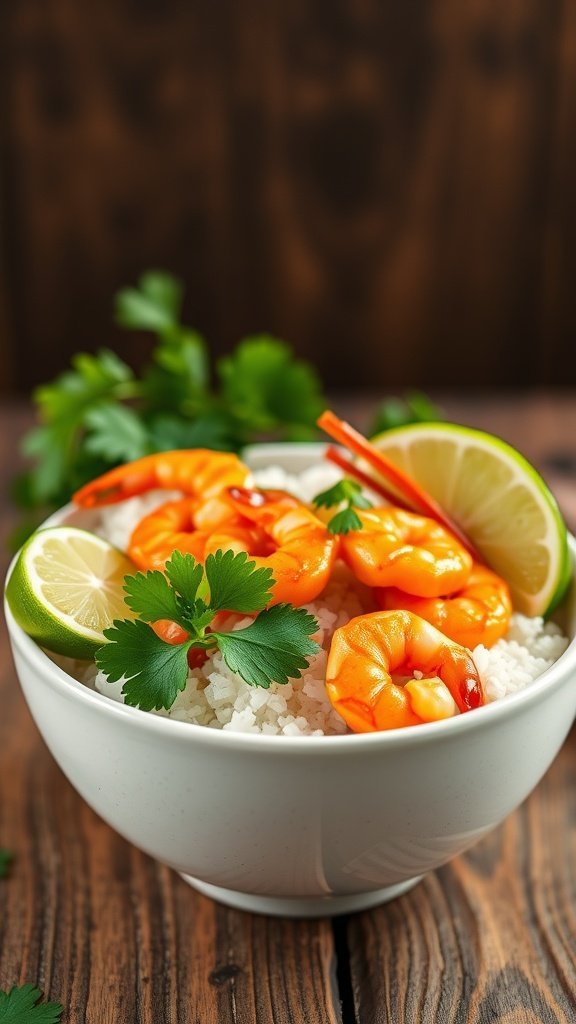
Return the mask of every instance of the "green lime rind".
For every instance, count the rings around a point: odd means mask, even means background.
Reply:
[[[522,482],[530,490],[548,525],[547,542],[549,546],[550,572],[546,585],[534,598],[526,594],[524,602],[520,594],[521,609],[527,614],[548,617],[561,601],[565,595],[572,576],[572,568],[568,545],[568,532],[556,499],[541,476],[522,454],[502,439],[477,429],[444,422],[433,422],[424,424],[414,424],[391,429],[372,438],[373,443],[387,454],[390,444],[398,440],[398,448],[409,450],[406,438],[441,439],[453,436],[454,442],[465,446],[467,442],[509,465],[517,480]],[[431,489],[433,495],[453,517],[482,552],[482,548],[469,524],[458,517],[458,510],[446,504],[441,493],[434,494]],[[498,572],[498,565],[493,566]]]
[[[102,632],[85,626],[47,602],[38,592],[37,579],[33,570],[34,557],[42,543],[42,536],[59,534],[58,539],[64,540],[68,537],[78,537],[89,543],[93,542],[102,549],[104,545],[118,556],[120,563],[125,562],[125,572],[134,569],[128,559],[106,542],[87,531],[74,527],[60,526],[38,531],[32,535],[19,552],[6,586],[6,599],[11,612],[18,625],[37,643],[48,650],[77,660],[92,660],[95,652],[106,640]]]

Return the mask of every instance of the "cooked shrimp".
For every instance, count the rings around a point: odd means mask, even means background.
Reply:
[[[362,524],[362,529],[349,532],[341,537],[341,555],[359,580],[372,587],[394,586],[409,593],[427,597],[434,597],[456,591],[466,583],[472,566],[472,558],[455,537],[432,519],[394,507],[383,507],[357,512]]]
[[[457,643],[472,649],[479,643],[490,648],[506,633],[512,612],[512,604],[508,584],[496,574],[482,565],[474,564],[468,581],[463,588],[456,593],[446,597],[428,598],[418,597],[394,588],[376,589],[376,599],[382,610],[406,609],[428,621]]]
[[[271,567],[274,579],[272,603],[289,602],[300,606],[316,598],[327,584],[338,549],[338,541],[303,503],[289,494],[279,491],[256,491],[233,487],[223,494],[204,502],[186,499],[168,503],[146,516],[133,531],[127,552],[140,568],[162,568],[175,549],[188,552],[202,563],[209,554],[219,550],[246,551],[257,565]]]
[[[118,502],[156,488],[178,490],[189,496],[211,497],[231,486],[241,486],[247,479],[249,471],[234,454],[217,452],[204,449],[170,451],[149,455],[130,463],[116,467],[78,490],[72,499],[80,506],[89,508]]]
[[[327,691],[332,704],[354,732],[366,732],[397,728],[443,718],[458,711],[465,712],[484,703],[481,681],[469,651],[449,639],[428,623],[410,612],[401,610],[373,613],[357,617],[335,631],[329,654],[326,676]],[[425,678],[414,680],[403,685],[393,680],[392,673],[407,675],[415,670],[421,672]]]
[[[314,600],[327,585],[338,550],[338,541],[305,505],[289,494],[279,491],[262,491],[231,487],[228,492],[235,515],[240,517],[241,523],[233,518],[231,530],[225,525],[216,529],[211,535],[206,545],[206,554],[221,548],[231,547],[236,550],[246,550],[257,565],[272,569],[274,583],[272,587],[273,603],[289,602],[299,606]]]
[[[162,569],[175,550],[191,554],[199,561],[204,561],[206,546],[211,533],[224,523],[228,529],[241,525],[240,517],[235,516],[231,505],[219,495],[204,501],[193,498],[184,498],[167,502],[143,517],[132,532],[127,551],[128,555],[140,569]],[[243,539],[248,539],[244,530]]]

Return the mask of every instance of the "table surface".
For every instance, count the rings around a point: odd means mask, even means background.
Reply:
[[[113,832],[79,798],[45,749],[21,696],[2,625],[0,668],[0,845],[15,852],[11,875],[0,882],[0,989],[31,981],[65,1006],[65,1024],[217,1024],[301,1024],[406,1024],[457,1022],[524,1024],[569,1022],[576,1020],[576,735],[574,731],[543,781],[523,806],[475,848],[427,878],[409,894],[382,908],[337,920],[287,921],[254,916],[222,907],[195,893],[173,872],[149,859]],[[494,431],[520,447],[549,477],[573,529],[576,525],[576,482],[557,470],[564,457],[575,455],[576,396],[534,396],[446,398],[444,406],[449,417]],[[10,479],[18,465],[17,439],[31,420],[25,406],[5,404],[0,411],[0,529],[3,540],[17,518],[7,496]],[[368,401],[336,406],[361,426],[369,409]]]

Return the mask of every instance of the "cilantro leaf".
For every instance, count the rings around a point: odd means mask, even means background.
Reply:
[[[66,422],[42,425],[29,431],[23,439],[22,448],[25,455],[35,460],[36,466],[27,476],[31,496],[35,504],[42,504],[56,498],[65,484],[76,427],[74,423]]]
[[[140,277],[137,288],[126,288],[119,291],[116,296],[116,321],[119,325],[133,329],[149,330],[161,332],[166,331],[178,324],[182,297],[182,287],[180,282],[171,275],[158,271],[150,271]]]
[[[204,568],[189,555],[176,551],[165,567],[166,575],[155,570],[125,578],[126,603],[140,617],[137,621],[119,620],[103,632],[108,642],[96,651],[95,662],[111,683],[123,680],[122,692],[126,703],[148,711],[172,706],[178,693],[185,688],[188,675],[188,653],[191,647],[208,649],[218,645],[228,666],[250,684],[268,687],[273,680],[283,684],[290,678],[299,678],[311,655],[320,648],[310,637],[319,628],[315,618],[303,609],[284,604],[263,610],[249,627],[229,633],[209,632],[208,628],[218,611],[254,612],[264,608],[271,595],[272,571],[268,568],[257,568],[246,554],[220,550],[208,557]],[[181,625],[189,636],[179,644],[168,643],[157,635],[148,623],[166,619]],[[209,604],[203,598],[208,588],[210,592]]]
[[[271,589],[273,581],[272,569],[265,567],[256,568],[256,562],[248,560],[246,552],[235,553],[231,550],[224,551],[220,550],[206,557],[205,570],[210,592],[210,607],[214,612],[223,610],[244,613],[257,612],[264,608],[272,596]]]
[[[318,494],[313,500],[317,507],[331,508],[345,503],[346,507],[337,512],[330,520],[327,525],[328,530],[333,534],[345,534],[351,531],[362,529],[362,523],[354,508],[366,509],[372,507],[372,503],[365,497],[361,485],[356,481],[344,478],[332,487]]]
[[[330,508],[347,501],[351,506],[363,509],[372,507],[372,503],[363,494],[362,487],[358,482],[344,478],[325,491],[318,494],[312,501],[316,506]]]
[[[214,410],[200,415],[193,421],[174,414],[159,414],[150,421],[149,428],[151,442],[155,451],[167,451],[182,448],[186,449],[198,447],[224,451],[235,451],[239,449],[239,439],[229,416],[223,411]]]
[[[318,644],[309,638],[318,630],[317,620],[304,609],[285,604],[279,604],[260,613],[253,623],[246,628],[228,633],[213,632],[211,639],[216,640],[228,667],[242,677],[248,684],[268,688],[272,682],[285,683],[290,679],[300,678],[303,670],[308,666],[308,659],[319,650]]]
[[[251,430],[266,431],[281,428],[286,437],[301,438],[316,436],[315,423],[322,410],[323,404],[320,382],[314,370],[308,363],[294,358],[290,347],[273,337],[262,335],[242,341],[233,354],[220,360],[217,366],[225,402],[237,418]]]
[[[175,645],[168,644],[157,636],[149,625],[142,621],[115,620],[113,627],[104,630],[104,635],[109,642],[96,650],[95,659],[98,667],[106,676],[110,683],[125,679],[122,689],[126,704],[140,708],[146,711],[171,708],[179,692],[185,688],[188,674],[187,654],[191,642]]]
[[[328,531],[333,534],[346,534],[353,531],[362,529],[362,523],[354,509],[348,507],[339,512],[328,522],[327,527]]]
[[[9,868],[12,861],[12,854],[8,851],[4,849],[0,849],[0,878],[5,877],[8,873]]]
[[[14,987],[8,992],[0,991],[0,1021],[4,1024],[59,1024],[64,1007],[56,1003],[45,1003],[37,1005],[42,996],[42,992],[32,984],[26,984],[20,987]]]
[[[151,449],[149,434],[140,416],[131,408],[115,402],[105,402],[88,410],[84,420],[87,430],[85,450],[95,455],[101,455],[108,461],[128,462],[138,459],[149,453]]]
[[[35,389],[34,398],[38,406],[42,420],[47,423],[71,417],[75,419],[83,416],[87,406],[108,396],[119,384],[125,384],[133,379],[132,370],[112,352],[104,349],[93,355],[80,352],[72,358],[72,369],[62,374],[52,382]]]
[[[34,395],[42,424],[25,435],[22,448],[25,454],[33,459],[36,464],[26,476],[35,504],[42,504],[48,501],[59,503],[67,499],[74,488],[72,481],[81,452],[84,459],[91,459],[81,440],[85,420],[93,406],[119,396],[127,397],[135,388],[132,372],[114,353],[103,350],[94,355],[80,353],[72,359],[72,369],[59,376],[52,382],[37,389]]]
[[[46,513],[66,502],[78,487],[115,464],[153,452],[185,447],[201,447],[235,451],[267,434],[267,439],[307,440],[317,436],[315,420],[326,404],[317,376],[310,364],[296,358],[289,345],[266,335],[245,339],[232,353],[217,364],[217,385],[212,387],[207,345],[198,333],[181,323],[182,284],[170,274],[156,271],[144,273],[135,287],[120,290],[116,298],[116,322],[131,329],[152,331],[157,337],[151,361],[139,377],[114,353],[105,349],[93,354],[80,353],[73,358],[71,368],[34,392],[40,425],[25,437],[24,450],[33,462],[25,476],[31,507]]]
[[[203,580],[203,567],[194,558],[191,554],[175,550],[165,567],[166,575],[173,589],[190,605],[194,603]]]
[[[161,619],[168,619],[178,622],[183,628],[187,628],[182,621],[182,610],[175,591],[164,574],[158,570],[151,570],[145,573],[126,576],[124,581],[125,601],[129,608],[138,615],[143,622],[154,622]],[[203,574],[200,566],[200,574]]]
[[[196,332],[185,328],[181,328],[164,338],[164,343],[158,346],[154,353],[155,362],[170,374],[179,378],[184,386],[188,397],[196,394],[200,394],[205,390],[208,383],[209,371],[205,340]]]

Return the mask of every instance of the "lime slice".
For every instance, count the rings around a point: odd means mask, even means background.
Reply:
[[[73,527],[61,526],[38,531],[28,541],[22,549],[15,564],[6,588],[7,601],[17,623],[42,646],[52,651],[74,658],[90,659],[97,648],[106,642],[103,632],[116,619],[133,617],[124,601],[123,582],[125,575],[135,573],[134,565],[124,554],[96,535]]]
[[[566,527],[554,497],[541,477],[519,452],[498,438],[478,430],[452,424],[433,423],[411,425],[390,430],[372,439],[373,444],[395,464],[414,478],[461,527],[490,566],[510,584],[515,609],[531,616],[549,614],[561,599],[568,585],[571,573]]]

